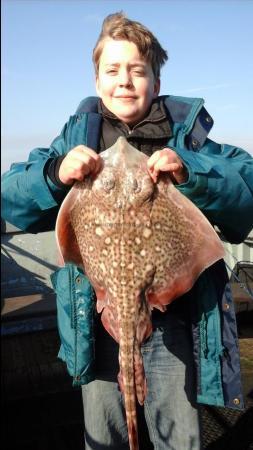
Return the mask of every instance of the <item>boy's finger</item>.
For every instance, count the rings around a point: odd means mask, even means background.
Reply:
[[[151,168],[159,159],[161,155],[160,156],[160,151],[156,151],[156,152],[152,154],[150,158],[148,159],[147,164],[148,168]]]
[[[154,168],[157,172],[161,171],[165,172],[166,171],[172,172],[177,171],[181,169],[181,166],[177,163],[176,162],[172,163],[164,163],[163,161],[159,160],[156,164]]]
[[[75,152],[81,154],[84,152],[85,153],[91,156],[95,159],[99,159],[100,157],[100,155],[98,154],[92,149],[82,144],[75,147],[71,150],[71,152]]]
[[[148,172],[150,176],[154,183],[156,183],[157,182],[158,174],[157,172],[152,169],[154,168],[148,168]]]

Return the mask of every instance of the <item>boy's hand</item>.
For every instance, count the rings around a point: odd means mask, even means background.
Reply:
[[[148,160],[147,164],[149,173],[154,182],[156,183],[158,178],[159,172],[169,172],[171,178],[174,183],[178,184],[185,183],[188,178],[188,174],[187,170],[182,161],[175,151],[169,148],[165,148],[154,152],[152,156]]]
[[[96,152],[89,148],[83,145],[78,145],[67,153],[60,166],[59,173],[59,177],[62,183],[69,185],[73,184],[75,180],[82,181],[86,175],[91,174],[95,174],[99,171],[102,166],[102,159]]]

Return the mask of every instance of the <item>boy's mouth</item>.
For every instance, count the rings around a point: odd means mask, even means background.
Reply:
[[[130,101],[136,100],[137,97],[133,96],[129,96],[125,95],[123,96],[117,96],[115,97],[116,99],[122,101],[127,101],[125,102]]]
[[[115,98],[120,99],[135,99],[138,98],[134,95],[128,94],[130,95],[126,94],[124,95],[119,95],[115,96]]]

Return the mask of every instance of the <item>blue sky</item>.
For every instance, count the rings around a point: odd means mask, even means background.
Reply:
[[[164,48],[168,50],[169,60],[162,71],[161,94],[181,95],[205,98],[206,107],[216,122],[209,137],[220,142],[233,144],[244,148],[253,154],[253,137],[252,114],[253,92],[253,54],[252,50],[253,34],[253,1],[234,1],[204,0],[200,1],[136,0],[121,1],[117,0],[64,0],[2,0],[2,171],[6,170],[13,161],[27,160],[29,151],[35,147],[47,147],[59,133],[64,124],[75,110],[81,99],[90,95],[95,95],[93,66],[91,62],[92,50],[98,37],[103,19],[108,14],[122,10],[131,18],[140,21],[151,29]]]

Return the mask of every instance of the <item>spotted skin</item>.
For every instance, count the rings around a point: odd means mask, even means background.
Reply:
[[[87,177],[84,182],[77,182],[64,201],[58,216],[56,230],[59,247],[64,261],[77,263],[84,269],[94,287],[97,297],[97,310],[102,313],[102,321],[105,328],[119,344],[119,356],[120,372],[118,378],[124,396],[130,448],[132,450],[138,450],[138,440],[136,410],[136,397],[140,405],[144,403],[147,388],[140,348],[142,342],[152,334],[151,311],[154,307],[164,311],[169,303],[190,289],[202,271],[219,259],[223,257],[223,247],[212,227],[200,211],[174,187],[168,175],[162,174],[155,185],[147,172],[147,157],[126,142],[125,138],[119,138],[116,144],[100,154],[103,159],[103,169],[95,178]]]

